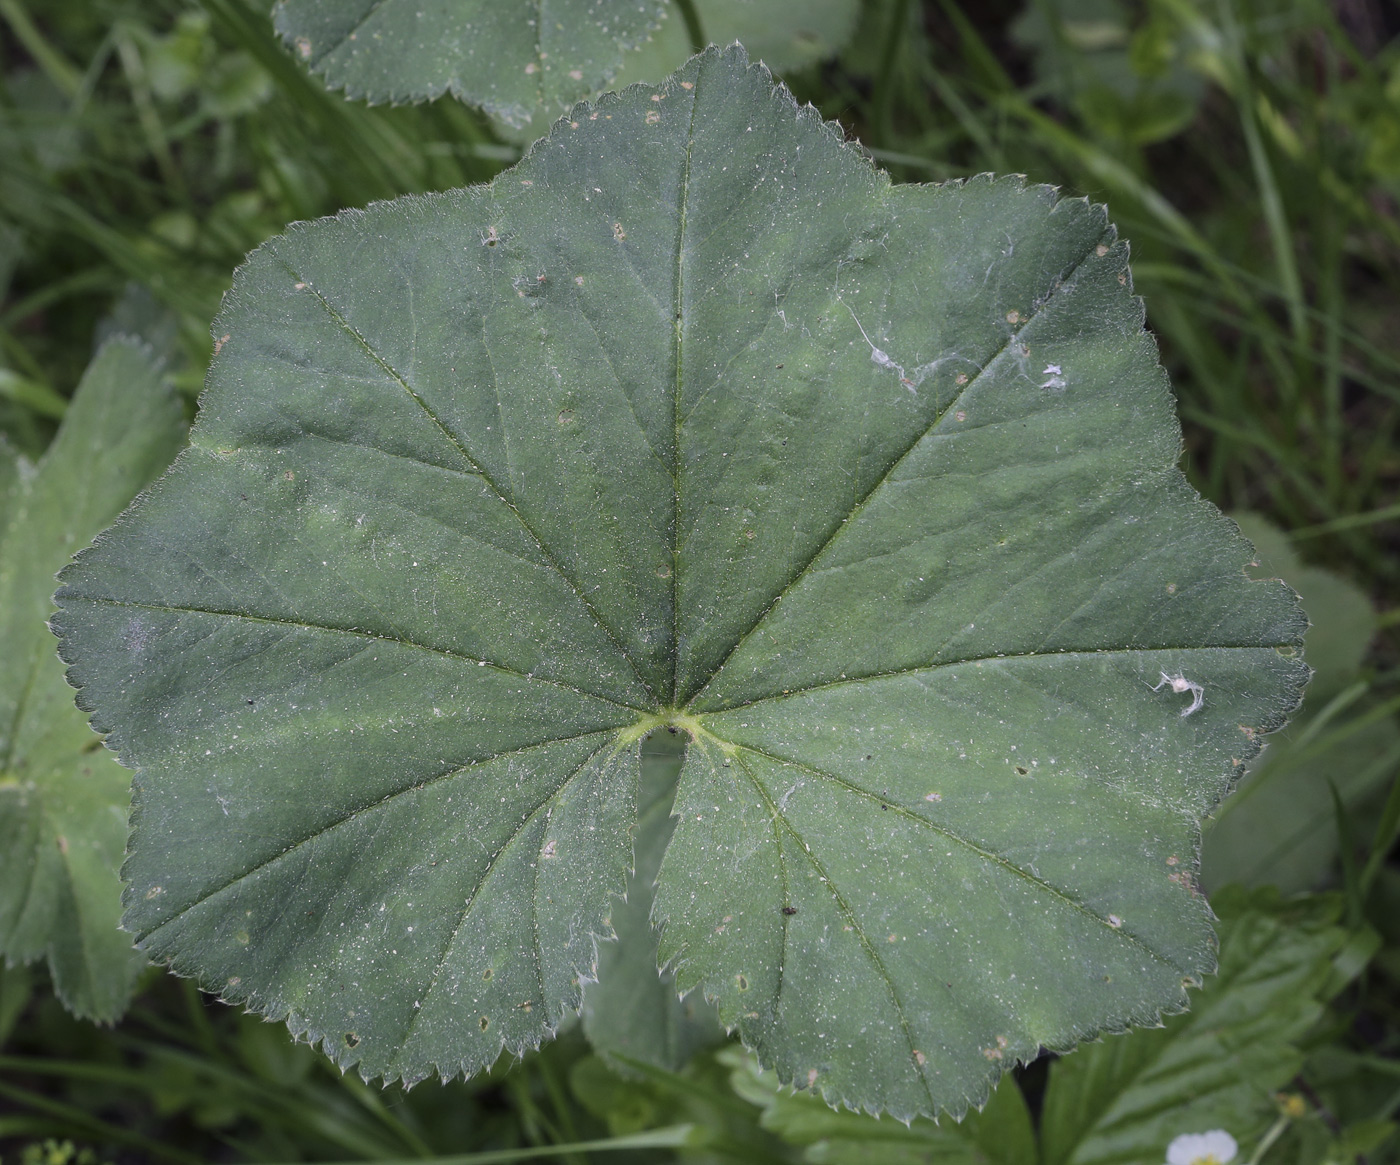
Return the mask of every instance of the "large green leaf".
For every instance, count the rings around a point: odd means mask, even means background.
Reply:
[[[1040,1122],[1044,1165],[1131,1165],[1164,1160],[1168,1144],[1178,1135],[1224,1128],[1245,1146],[1245,1158],[1277,1115],[1276,1091],[1295,1077],[1304,1060],[1297,1044],[1318,1018],[1339,974],[1333,963],[1349,937],[1337,923],[1338,902],[1323,899],[1282,904],[1273,890],[1250,896],[1238,892],[1217,899],[1222,915],[1220,971],[1193,997],[1191,1014],[1169,1018],[1162,1029],[1137,1031],[1084,1047],[1053,1065]]]
[[[81,701],[137,775],[127,921],[150,954],[321,1041],[340,1064],[396,1078],[474,1070],[542,1040],[575,1005],[630,863],[640,739],[663,725],[691,734],[654,913],[679,990],[700,989],[776,1073],[850,1104],[906,1116],[975,1102],[1014,1060],[1175,1009],[1214,955],[1207,911],[1191,884],[1201,817],[1299,696],[1303,619],[1288,588],[1244,578],[1250,547],[1181,477],[1171,396],[1104,210],[1016,180],[897,188],[736,49],[698,56],[657,92],[635,87],[564,123],[491,186],[398,201],[294,229],[255,252],[229,294],[193,446],[135,510],[65,573],[57,622]],[[1162,673],[1203,687],[1201,708]]]
[[[145,962],[119,928],[120,888],[117,873],[125,843],[130,776],[102,746],[77,708],[46,624],[55,574],[73,553],[112,520],[173,457],[185,433],[179,404],[142,347],[117,339],[104,346],[87,371],[51,447],[35,468],[0,456],[0,479],[6,462],[17,469],[0,512],[0,834],[0,951],[10,963],[47,957],[56,990],[67,1006],[80,1015],[110,1021],[123,1010],[137,971]]]
[[[433,99],[450,90],[457,98],[487,110],[509,127],[530,126],[538,132],[576,102],[612,86],[659,81],[684,62],[691,52],[689,32],[674,0],[558,0],[529,4],[514,0],[278,0],[273,17],[281,37],[331,87],[373,102]],[[693,0],[702,37],[723,45],[737,40],[775,69],[797,68],[829,56],[850,36],[858,13],[858,0],[812,0],[796,6],[789,0]]]

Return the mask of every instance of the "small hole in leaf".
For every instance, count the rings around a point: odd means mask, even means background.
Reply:
[[[736,986],[740,992],[746,992],[749,988],[749,982],[744,974],[738,974],[735,979]]]
[[[1029,771],[1027,767],[1020,765],[1016,765],[1015,768],[1016,773],[1023,776],[1028,775]]]
[[[479,1021],[479,1027],[482,1032],[487,1031],[490,1025],[488,1017],[482,1016]]]
[[[493,968],[487,968],[483,973],[482,977],[484,981],[488,981],[492,979],[493,975]]]
[[[345,1033],[344,1039],[347,1047],[353,1049],[359,1045],[360,1041],[360,1037],[354,1032]]]
[[[557,420],[558,424],[563,425],[568,425],[573,421],[575,415],[573,410],[567,408],[562,410],[558,413]]]

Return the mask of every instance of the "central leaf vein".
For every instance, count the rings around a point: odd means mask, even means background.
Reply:
[[[698,100],[701,70],[697,69],[692,90],[686,149],[681,175],[674,272],[673,335],[674,354],[672,475],[673,487],[671,593],[672,619],[672,676],[670,698],[674,702],[678,695],[680,656],[679,602],[680,598],[681,478],[682,399],[684,380],[685,280],[686,233],[691,179],[691,167],[695,136],[695,116]]]

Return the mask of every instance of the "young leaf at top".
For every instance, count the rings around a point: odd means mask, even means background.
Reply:
[[[653,913],[679,991],[700,990],[777,1075],[850,1105],[907,1116],[974,1104],[1015,1060],[1182,1007],[1185,983],[1212,965],[1212,931],[1193,879],[1201,818],[1300,696],[1304,619],[1285,585],[1247,580],[1248,543],[1184,482],[1170,392],[1104,210],[1016,180],[897,187],[736,48],[697,56],[664,84],[581,107],[492,185],[378,205],[293,229],[254,252],[229,293],[192,446],[134,510],[64,573],[56,622],[80,701],[136,774],[126,922],[149,954],[319,1041],[340,1065],[404,1080],[478,1069],[545,1039],[577,1003],[631,860],[641,738],[666,725],[690,736]]]
[[[435,99],[446,91],[498,118],[508,129],[528,126],[539,134],[576,101],[634,82],[658,83],[691,54],[690,32],[674,0],[563,0],[550,5],[494,0],[278,0],[273,21],[286,44],[333,88],[374,103]],[[741,41],[774,69],[798,68],[829,56],[849,38],[858,14],[858,0],[812,0],[796,6],[789,0],[693,0],[703,39],[720,44]]]
[[[106,526],[174,456],[185,434],[180,404],[142,347],[119,338],[104,345],[84,376],[54,442],[35,467],[0,453],[0,803],[0,953],[11,963],[47,957],[55,989],[67,1007],[82,1017],[111,1021],[123,1011],[136,975],[145,962],[119,928],[120,892],[118,870],[126,839],[130,776],[100,744],[75,705],[47,625],[55,576],[73,552]]]
[[[556,4],[507,2],[500,0],[279,0],[272,13],[277,31],[302,60],[332,88],[343,89],[348,97],[378,103],[435,99],[447,91],[513,125],[523,124],[541,106],[553,111],[600,91],[619,69],[624,52],[644,42],[665,15],[663,0],[564,0]]]

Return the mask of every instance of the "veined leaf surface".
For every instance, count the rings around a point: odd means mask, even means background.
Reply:
[[[26,465],[0,445],[0,953],[8,963],[47,958],[55,989],[67,1007],[81,1016],[110,1022],[124,1010],[136,975],[145,962],[120,928],[119,866],[126,839],[130,776],[101,745],[76,707],[47,625],[55,575],[73,553],[109,523],[147,482],[169,464],[185,435],[180,405],[145,351],[132,341],[114,340],[105,345],[88,369],[54,441],[37,465]]]
[[[1104,210],[1016,180],[898,188],[735,49],[702,53],[657,91],[636,88],[577,112],[490,186],[391,202],[291,230],[251,256],[214,327],[220,345],[190,449],[135,510],[65,573],[57,622],[81,701],[137,774],[127,922],[150,954],[320,1041],[340,1064],[407,1080],[476,1069],[541,1041],[574,1006],[630,863],[640,739],[664,724],[691,735],[653,913],[680,990],[700,989],[778,1075],[848,1104],[905,1116],[966,1108],[1016,1059],[1175,1009],[1214,955],[1207,911],[1192,883],[1201,817],[1299,697],[1303,617],[1286,586],[1247,580],[1248,543],[1182,479],[1171,396]],[[1204,706],[1172,688],[1163,673],[1203,686]]]

